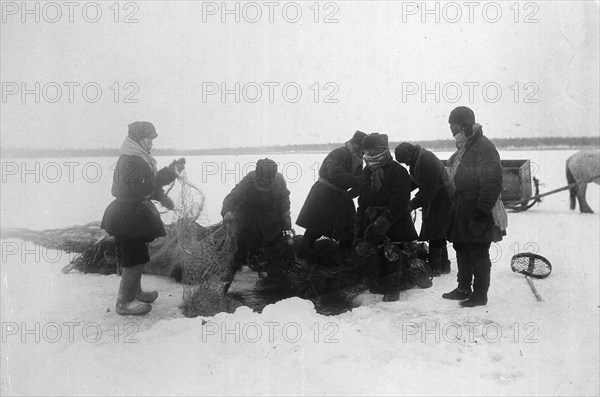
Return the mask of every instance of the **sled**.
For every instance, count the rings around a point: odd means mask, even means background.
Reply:
[[[503,188],[501,194],[503,204],[506,208],[517,212],[526,210],[532,207],[535,203],[539,202],[539,181],[536,177],[531,178],[531,173],[530,160],[524,159],[518,159],[514,160],[501,160],[503,183]],[[441,161],[450,174],[450,168],[446,159]],[[532,181],[536,194],[532,196]]]
[[[524,198],[517,201],[513,201],[505,202],[503,201],[506,208],[518,212],[526,210],[530,208],[535,204],[541,202],[541,198],[555,193],[570,189],[578,185],[588,183],[600,177],[600,175],[597,175],[586,179],[582,181],[572,183],[562,187],[540,194],[538,189],[538,185],[539,181],[534,177],[533,179],[535,184],[536,190],[536,195],[529,197]]]
[[[600,174],[544,193],[539,193],[539,180],[535,177],[531,177],[530,164],[530,160],[524,159],[518,159],[516,160],[501,160],[503,183],[503,188],[501,194],[503,204],[506,209],[516,212],[521,212],[527,210],[532,207],[537,203],[541,203],[543,197],[569,189],[577,185],[588,183],[599,178]],[[447,165],[447,160],[441,160],[449,173],[451,168]],[[531,195],[533,189],[536,193]]]

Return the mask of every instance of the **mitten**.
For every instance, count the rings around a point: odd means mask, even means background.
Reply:
[[[167,185],[171,183],[176,179],[178,175],[176,171],[169,166],[170,167],[165,167],[158,171],[157,176],[157,182],[159,186],[163,186]]]
[[[173,210],[174,208],[174,204],[172,200],[169,196],[165,194],[161,197],[160,201],[159,201],[161,205],[170,210]]]
[[[175,160],[169,165],[169,169],[170,168],[178,174],[182,172],[185,168],[185,164],[186,162],[185,158],[181,158],[177,160]]]

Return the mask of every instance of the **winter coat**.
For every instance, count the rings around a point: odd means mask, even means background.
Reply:
[[[296,224],[312,232],[339,240],[352,239],[352,229],[355,219],[355,208],[353,200],[353,193],[358,196],[362,172],[362,159],[352,153],[347,145],[336,149],[329,153],[324,160],[319,170],[319,181],[315,182],[311,189],[299,214]]]
[[[161,187],[175,180],[176,174],[168,168],[164,168],[155,174],[149,164],[139,157],[130,155],[120,155],[113,176],[113,181],[111,193],[116,199],[106,208],[100,225],[109,235],[118,237],[141,238],[149,242],[158,237],[165,236],[165,229],[157,209],[152,200],[160,201],[165,196]]]
[[[491,211],[502,190],[502,169],[499,155],[493,143],[479,129],[466,143],[466,147],[461,163],[458,167],[454,181],[456,190],[452,202],[448,224],[447,240],[457,243],[490,243],[502,240],[503,232],[494,224]],[[450,167],[457,159],[458,151],[449,160]]]
[[[290,192],[287,188],[286,183],[281,173],[277,173],[273,183],[268,190],[260,189],[255,185],[256,177],[256,171],[251,171],[240,181],[224,199],[221,213],[222,217],[228,212],[233,212],[235,216],[238,242],[243,243],[265,243],[274,241],[290,225],[285,225],[289,220],[290,202],[289,198]]]
[[[384,174],[382,186],[377,191],[372,184],[371,178],[373,173],[367,166],[363,171],[363,179],[361,185],[357,212],[358,222],[360,228],[358,237],[362,238],[366,228],[370,224],[375,220],[370,214],[369,208],[378,207],[382,207],[389,211],[388,215],[391,225],[386,234],[387,237],[396,242],[405,241],[412,241],[418,238],[408,207],[410,201],[411,187],[411,182],[409,174],[400,164],[395,161],[390,161],[387,165],[383,166]]]
[[[419,236],[419,240],[426,241],[445,238],[447,230],[447,221],[448,215],[451,205],[451,200],[453,193],[453,185],[450,184],[448,172],[441,161],[431,152],[422,148],[418,145],[415,145],[416,151],[416,158],[409,167],[410,175],[413,185],[419,189],[415,196],[410,203],[413,209],[422,208],[422,224]]]

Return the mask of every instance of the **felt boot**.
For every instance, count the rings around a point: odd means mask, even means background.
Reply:
[[[135,299],[140,283],[141,276],[144,264],[130,267],[123,267],[116,305],[116,312],[121,315],[143,315],[147,313],[152,309],[151,305],[139,301]]]
[[[442,257],[442,248],[430,248],[428,258],[429,264],[432,270],[433,277],[438,277],[441,275],[442,265],[441,259]]]
[[[135,299],[141,302],[146,303],[151,303],[155,301],[158,297],[158,292],[156,291],[143,291],[141,287],[141,277],[140,277],[137,290],[135,297]],[[142,269],[143,271],[143,267],[142,265]]]
[[[441,272],[442,274],[446,274],[450,273],[451,269],[451,263],[448,257],[448,252],[446,244],[445,243],[442,247],[441,266]]]

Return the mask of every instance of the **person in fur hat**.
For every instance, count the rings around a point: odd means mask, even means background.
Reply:
[[[235,222],[235,226],[238,248],[235,261],[237,266],[241,267],[247,259],[259,254],[259,249],[267,244],[277,243],[282,236],[284,231],[291,229],[291,224],[289,191],[282,174],[277,172],[277,165],[273,160],[267,158],[258,160],[255,170],[248,173],[232,190],[224,199],[221,212],[225,225]]]
[[[342,249],[350,249],[353,241],[353,226],[356,214],[353,198],[358,196],[363,167],[363,160],[362,141],[367,134],[357,130],[351,139],[342,146],[331,151],[325,158],[319,170],[319,179],[312,187],[298,216],[296,224],[306,229],[300,247],[299,256],[310,256],[315,242],[321,235],[338,240]]]
[[[398,163],[393,159],[388,147],[388,138],[386,134],[372,133],[364,138],[363,143],[365,166],[358,199],[357,220],[354,229],[356,239],[361,240],[366,236],[370,243],[376,246],[382,243],[386,238],[394,242],[409,242],[418,238],[409,210],[411,187],[411,181],[408,172]],[[375,289],[384,294],[384,301],[395,301],[399,299],[400,279],[402,268],[401,260],[389,263],[378,249],[379,259]]]
[[[500,241],[505,232],[499,225],[494,214],[502,189],[502,170],[499,154],[494,145],[483,133],[481,125],[476,123],[474,112],[468,107],[460,106],[451,111],[449,118],[450,128],[458,149],[451,157],[448,164],[451,166],[450,179],[456,188],[449,215],[447,237],[452,243],[457,254],[458,284],[457,288],[450,292],[442,295],[443,299],[460,300],[459,304],[464,307],[486,305],[488,300],[487,294],[490,284],[491,263],[489,253],[491,243]]]
[[[145,264],[149,262],[148,243],[166,234],[161,218],[152,200],[160,202],[165,208],[174,209],[173,202],[164,192],[162,187],[173,182],[184,168],[185,159],[173,161],[169,166],[158,170],[156,161],[150,153],[154,140],[158,135],[152,123],[144,121],[136,121],[128,126],[128,134],[120,149],[120,155],[114,172],[111,193],[116,199],[106,207],[100,226],[111,236],[115,237],[122,274],[116,305],[116,312],[121,315],[143,315],[151,310],[151,303],[159,297],[156,291],[143,291],[141,287],[141,277]]]
[[[419,241],[429,241],[429,262],[434,276],[439,276],[450,272],[450,264],[445,237],[446,237],[447,219],[453,193],[453,186],[450,182],[448,174],[442,162],[431,152],[419,146],[404,142],[395,147],[395,157],[397,161],[408,165],[413,190],[418,187],[418,191],[409,204],[409,211],[422,207],[422,223],[419,235]]]

